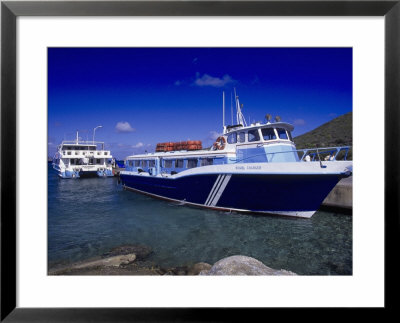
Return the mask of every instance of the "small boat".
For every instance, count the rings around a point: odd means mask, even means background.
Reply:
[[[203,149],[200,142],[170,142],[157,144],[156,152],[129,156],[125,160],[125,170],[120,171],[120,179],[124,189],[191,206],[207,208],[217,210],[258,213],[310,218],[320,206],[323,201],[339,180],[352,174],[352,161],[346,160],[350,146],[340,147],[318,148],[297,150],[291,134],[294,128],[290,123],[281,122],[278,116],[273,123],[270,115],[266,115],[266,122],[247,125],[241,110],[239,99],[235,92],[237,125],[223,126],[223,131],[211,147]]]
[[[110,151],[104,149],[104,142],[86,141],[80,141],[78,131],[77,133],[76,140],[72,141],[64,141],[57,147],[57,151],[54,156],[52,165],[57,172],[59,177],[64,178],[104,177],[113,176],[111,160],[113,159]]]

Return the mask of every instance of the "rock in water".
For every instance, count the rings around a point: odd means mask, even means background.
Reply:
[[[187,275],[199,275],[199,273],[203,271],[207,271],[208,272],[211,268],[212,267],[210,264],[202,262],[198,263],[197,263],[190,267],[187,273]]]
[[[152,253],[152,249],[150,247],[143,245],[122,245],[116,247],[112,249],[108,252],[102,255],[103,259],[105,257],[110,257],[120,255],[135,254],[138,260],[140,260],[144,259],[149,255]]]
[[[107,258],[93,261],[86,262],[78,264],[75,265],[70,268],[74,269],[78,269],[94,267],[118,267],[122,265],[127,265],[135,261],[137,255],[133,254],[128,254],[126,255],[120,255]]]
[[[213,265],[207,274],[203,271],[201,271],[201,275],[296,275],[295,273],[289,271],[283,270],[278,270],[268,267],[261,262],[253,258],[245,256],[239,255],[228,257],[220,260]]]

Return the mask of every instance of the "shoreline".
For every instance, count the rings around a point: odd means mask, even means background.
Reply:
[[[295,273],[282,269],[279,270],[271,268],[254,258],[241,255],[236,255],[224,258],[218,261],[212,265],[204,262],[200,262],[187,266],[180,266],[165,268],[159,266],[147,260],[148,256],[153,252],[148,247],[141,245],[123,245],[112,249],[109,253],[103,254],[103,256],[91,258],[80,262],[54,268],[48,270],[48,275],[53,276],[83,276],[106,275],[137,276],[196,276],[200,275],[204,276],[219,275],[298,275]],[[142,250],[146,250],[145,254],[139,254]],[[138,254],[132,253],[136,250]]]

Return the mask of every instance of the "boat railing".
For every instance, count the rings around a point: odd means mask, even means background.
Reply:
[[[347,160],[347,157],[351,146],[340,146],[338,147],[328,147],[316,148],[312,148],[297,150],[298,153],[303,153],[301,154],[303,155],[299,156],[300,161],[305,161],[306,157],[310,155],[310,161],[318,161],[322,160],[321,155],[325,158],[323,160],[335,161],[333,160]]]
[[[315,148],[301,149],[288,151],[270,152],[249,156],[245,158],[238,160],[234,161],[234,163],[242,163],[247,160],[252,159],[256,157],[269,156],[268,161],[272,162],[275,156],[282,154],[290,154],[297,153],[299,159],[298,162],[313,161],[325,161],[346,160],[351,146],[343,146],[339,147],[329,147]],[[311,157],[308,160],[307,156]]]
[[[104,142],[94,141],[83,141],[79,140],[78,142],[75,140],[69,140],[65,141],[62,141],[62,145],[68,144],[71,145],[77,145],[75,144],[82,145],[91,145],[104,144]]]

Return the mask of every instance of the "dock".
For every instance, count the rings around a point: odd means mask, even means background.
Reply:
[[[117,176],[115,177],[119,176],[121,170],[125,170],[123,169],[125,168],[113,167],[112,171],[114,176]]]
[[[350,177],[342,179],[338,183],[325,199],[321,205],[325,208],[331,208],[342,209],[348,212],[352,210],[352,177],[351,175]]]

